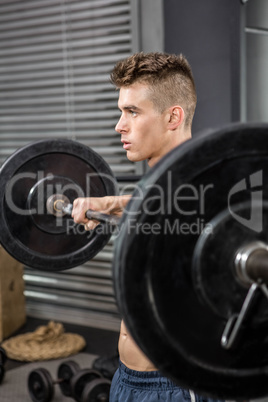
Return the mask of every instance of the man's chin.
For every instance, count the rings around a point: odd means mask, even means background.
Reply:
[[[129,161],[135,163],[144,161],[145,160],[141,158],[137,159],[139,158],[130,158],[132,159],[128,158]]]
[[[127,154],[126,155],[129,161],[134,162],[138,162],[144,160],[140,157],[139,157],[136,155],[132,153],[130,152],[132,151],[127,151]]]

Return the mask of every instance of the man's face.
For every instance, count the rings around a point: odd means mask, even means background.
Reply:
[[[152,102],[149,98],[147,84],[135,83],[127,87],[121,87],[119,95],[118,106],[121,111],[121,116],[115,128],[117,132],[121,134],[121,141],[126,152],[129,160],[135,162],[143,160],[148,160],[149,166],[153,166],[158,160],[170,150],[170,148],[166,134],[168,118],[168,114],[166,111],[161,114],[156,110]]]

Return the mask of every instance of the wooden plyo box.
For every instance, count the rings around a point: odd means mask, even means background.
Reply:
[[[24,324],[26,320],[26,314],[24,290],[23,269],[23,265],[13,258],[0,246],[0,341],[10,336]]]

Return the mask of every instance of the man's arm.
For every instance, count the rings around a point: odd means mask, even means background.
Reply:
[[[113,196],[97,197],[93,197],[77,198],[73,203],[72,217],[76,223],[84,224],[86,230],[92,230],[100,223],[96,220],[89,220],[86,216],[86,211],[90,209],[107,214],[119,216],[123,214],[125,208],[131,197],[131,195],[123,195],[121,196]]]

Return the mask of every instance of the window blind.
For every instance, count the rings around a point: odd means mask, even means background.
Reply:
[[[137,175],[137,166],[128,161],[121,146],[119,136],[114,129],[119,117],[117,106],[118,94],[109,82],[109,73],[117,61],[128,56],[138,49],[138,0],[42,0],[4,1],[0,0],[0,164],[18,148],[37,140],[51,138],[69,138],[80,142],[94,149],[108,162],[116,176],[126,177],[126,183],[121,182],[121,189],[127,182],[127,176]],[[113,291],[111,266],[114,238],[94,259],[79,267],[58,273],[41,272],[25,267],[25,291],[27,311],[28,315],[97,327],[117,330],[120,322]]]

